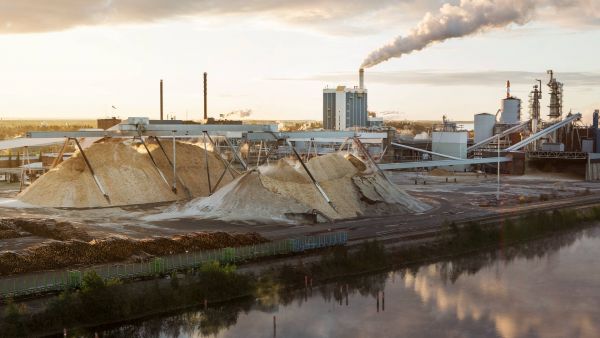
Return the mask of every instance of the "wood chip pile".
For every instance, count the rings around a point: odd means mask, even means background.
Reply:
[[[169,162],[173,160],[172,141],[162,141],[165,154],[152,140],[147,140],[149,150],[154,158],[167,181],[163,180],[144,147],[140,144],[132,141],[110,140],[94,144],[84,152],[105,191],[109,197],[110,202],[105,199],[80,153],[76,154],[45,174],[19,195],[17,199],[30,204],[49,207],[89,208],[141,204],[164,202],[209,195],[205,150],[200,147],[189,143],[176,142],[176,165],[178,178],[177,185],[177,193],[172,191],[173,169]],[[208,164],[211,181],[214,186],[226,166],[216,153],[208,150]],[[220,185],[222,186],[233,180],[234,174],[225,175]]]
[[[305,164],[332,203],[327,203],[326,199],[319,191],[299,162],[288,159],[283,159],[274,164],[261,166],[256,170],[248,173],[232,182],[210,197],[193,200],[182,208],[173,207],[161,214],[147,217],[148,220],[155,220],[184,217],[214,218],[229,221],[240,221],[252,223],[267,222],[295,221],[286,215],[318,213],[331,220],[352,218],[365,215],[402,214],[428,210],[429,206],[402,191],[375,169],[368,166],[356,156],[333,153],[311,159]]]

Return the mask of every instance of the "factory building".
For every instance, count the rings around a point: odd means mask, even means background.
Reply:
[[[359,87],[354,87],[338,86],[334,89],[327,88],[323,89],[323,125],[324,129],[337,130],[344,130],[357,127],[369,127],[367,107],[367,89],[364,88],[364,73],[362,68],[359,73]]]
[[[459,158],[467,158],[467,149],[468,131],[434,131],[432,134],[432,151],[436,153],[442,154]],[[466,166],[455,166],[454,170],[462,170]],[[447,158],[433,156],[434,160],[442,160]]]
[[[432,141],[432,152],[463,159],[467,157],[467,153],[468,131],[460,130],[455,122],[449,121],[444,115],[442,124],[434,125],[432,135],[431,133]],[[459,165],[451,167],[444,167],[444,169],[462,171],[467,167],[463,165]],[[433,160],[443,160],[447,158],[434,155]]]

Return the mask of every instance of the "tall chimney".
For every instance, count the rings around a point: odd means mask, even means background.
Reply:
[[[161,78],[160,83],[160,120],[163,120],[163,81]]]
[[[364,89],[364,70],[365,69],[361,68],[359,70],[359,87],[360,89]]]
[[[506,83],[507,89],[507,98],[510,98],[511,97],[510,92],[510,81],[507,81],[507,85]]]
[[[203,75],[204,83],[204,120],[206,120],[208,119],[207,112],[207,74],[205,71]]]

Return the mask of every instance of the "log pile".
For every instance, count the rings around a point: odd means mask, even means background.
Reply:
[[[121,237],[115,237],[102,240],[93,240],[88,242],[76,239],[65,241],[49,241],[27,249],[22,252],[17,253],[9,251],[0,253],[0,275],[4,275],[60,268],[82,266],[106,263],[128,261],[137,261],[141,257],[149,258],[155,256],[162,256],[193,251],[216,249],[249,245],[264,243],[268,240],[256,233],[236,234],[231,234],[223,232],[200,232],[170,237],[160,237],[138,240]]]
[[[4,218],[0,220],[0,239],[16,238],[20,237],[31,236],[31,235],[50,239],[61,240],[78,239],[86,241],[91,240],[91,237],[83,230],[73,224],[73,223],[57,221],[53,219],[19,218]]]

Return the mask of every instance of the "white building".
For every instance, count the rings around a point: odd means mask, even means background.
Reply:
[[[367,98],[367,89],[364,88],[364,71],[360,68],[359,75],[359,87],[354,87],[338,86],[334,89],[327,88],[323,89],[323,125],[324,129],[337,130],[344,130],[355,127],[368,127]]]
[[[343,130],[354,127],[368,127],[367,101],[367,90],[355,87],[351,88],[344,86],[339,86],[335,89],[323,88],[323,125],[324,129]]]
[[[432,151],[437,153],[460,158],[467,158],[467,146],[468,132],[454,132],[441,131],[441,132],[432,132]],[[458,171],[462,171],[466,166],[458,166],[448,167],[447,169]],[[448,159],[438,156],[433,156],[434,160],[446,160]]]

